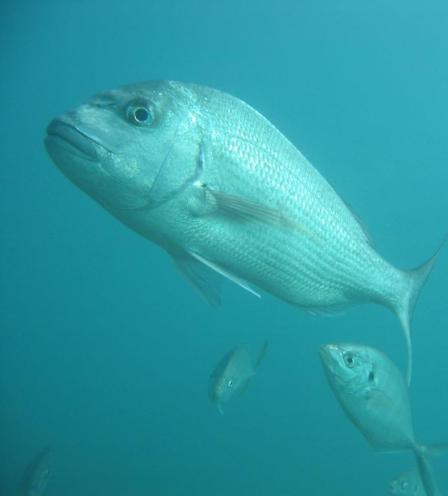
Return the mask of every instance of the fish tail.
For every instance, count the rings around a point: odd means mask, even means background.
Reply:
[[[416,458],[418,471],[427,496],[440,496],[440,493],[438,489],[431,465],[428,460],[428,455],[433,453],[435,451],[438,455],[442,452],[448,453],[448,444],[441,444],[432,446],[420,445],[415,446],[414,451]]]
[[[439,443],[437,444],[421,445],[420,447],[420,451],[424,452],[425,455],[435,456],[448,455],[448,443]]]
[[[393,309],[399,319],[405,335],[408,357],[407,382],[409,386],[412,374],[412,355],[411,332],[411,322],[415,306],[422,289],[435,263],[442,248],[448,240],[447,235],[433,256],[423,264],[417,268],[402,272],[405,284],[401,296],[394,302]]]
[[[257,370],[259,366],[263,360],[266,354],[268,347],[268,341],[266,340],[263,344],[259,352],[257,359],[255,363],[254,370]]]

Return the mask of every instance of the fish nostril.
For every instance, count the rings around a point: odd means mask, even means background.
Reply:
[[[117,97],[111,92],[105,92],[99,94],[95,96],[89,101],[88,106],[95,108],[105,108],[117,105]]]

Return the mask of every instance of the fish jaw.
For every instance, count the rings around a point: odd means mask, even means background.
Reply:
[[[345,368],[342,355],[344,354],[340,344],[324,344],[319,349],[319,354],[324,370],[329,381],[333,388],[335,382],[340,383],[346,382],[346,377],[343,372]]]
[[[48,153],[61,172],[82,189],[85,189],[89,184],[93,185],[98,179],[98,169],[106,151],[97,141],[90,139],[87,133],[76,126],[72,119],[66,117],[53,119],[47,129],[47,134],[45,140],[45,146]]]
[[[215,406],[220,415],[224,415],[223,408],[223,402],[222,400],[217,393],[213,391],[210,395],[210,399],[211,403]]]
[[[46,142],[51,150],[53,140],[60,143],[60,146],[66,146],[68,151],[72,148],[75,153],[77,152],[88,160],[95,162],[100,160],[102,155],[102,151],[113,153],[112,149],[110,148],[98,137],[93,132],[76,125],[75,121],[68,113],[67,115],[53,119],[47,127]]]
[[[107,138],[105,132],[93,127],[88,105],[84,105],[73,112],[69,112],[52,120],[48,126],[45,141],[46,150],[55,164],[66,177],[83,191],[109,210],[134,208],[144,204],[132,190],[132,181],[123,174],[119,178],[116,173],[124,165],[118,149]]]
[[[319,351],[319,355],[322,362],[325,366],[331,369],[335,368],[334,367],[334,363],[336,363],[339,352],[338,346],[334,344],[326,344],[320,346]]]

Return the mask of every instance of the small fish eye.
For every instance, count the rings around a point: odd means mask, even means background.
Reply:
[[[354,365],[354,359],[352,354],[350,353],[345,353],[344,356],[344,361],[346,365],[350,368],[352,368]]]
[[[229,388],[233,386],[233,382],[230,378],[227,383],[227,385]]]

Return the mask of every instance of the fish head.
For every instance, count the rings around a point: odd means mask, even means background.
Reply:
[[[21,482],[21,486],[22,492],[31,495],[42,495],[53,473],[53,454],[51,446],[47,446],[43,450],[39,452],[26,469]]]
[[[339,343],[337,344],[329,344],[321,346],[319,352],[322,363],[327,377],[333,389],[338,393],[359,394],[363,394],[366,390],[374,385],[376,381],[375,362],[375,350],[365,346],[349,343]]]
[[[219,405],[225,403],[232,397],[238,387],[236,378],[224,375],[216,381],[210,395],[211,396],[211,400],[214,404]]]
[[[411,471],[402,474],[391,481],[389,487],[389,493],[393,495],[402,495],[417,496],[425,494],[424,492],[418,476],[415,471]]]
[[[124,87],[97,95],[75,109],[52,120],[48,127],[45,142],[46,148],[53,161],[70,180],[110,211],[145,209],[151,210],[170,200],[196,172],[200,152],[199,119],[195,110],[195,93],[182,84],[168,81],[153,81]]]

